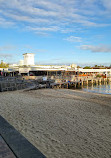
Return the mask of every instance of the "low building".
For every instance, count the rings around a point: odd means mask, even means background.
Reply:
[[[88,76],[86,75],[100,74],[104,74],[104,75],[106,74],[107,76],[111,76],[111,69],[96,69],[92,68],[94,69],[89,69],[77,68],[77,65],[75,64],[71,64],[70,66],[62,65],[34,65],[34,54],[30,53],[25,53],[24,55],[23,53],[24,60],[20,60],[19,65],[13,64],[14,65],[9,65],[9,68],[5,68],[3,69],[2,67],[1,71],[6,76],[6,72],[9,76],[9,72],[11,76],[14,76],[19,74],[28,76],[47,76],[45,75],[50,76],[56,76],[60,75],[62,76],[79,75],[84,75]]]

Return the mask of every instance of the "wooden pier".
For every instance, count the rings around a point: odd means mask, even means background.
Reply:
[[[92,77],[86,78],[73,78],[73,80],[72,81],[68,81],[68,78],[67,80],[63,79],[56,80],[56,79],[54,80],[48,79],[45,81],[41,80],[43,79],[33,80],[26,80],[23,78],[18,78],[12,77],[8,78],[4,77],[6,78],[1,78],[0,81],[0,92],[7,91],[11,91],[25,89],[29,90],[32,89],[50,88],[56,88],[61,89],[59,88],[74,89],[79,89],[83,87],[83,86],[94,85],[109,84],[107,83],[111,82],[111,78],[90,78]]]
[[[75,79],[74,81],[60,82],[51,84],[51,88],[61,88],[74,89],[78,89],[83,87],[84,86],[91,85],[95,85],[108,84],[110,81],[111,83],[111,79],[105,78],[94,78],[96,79],[92,78],[94,79],[88,78],[90,79],[79,79],[81,80]]]

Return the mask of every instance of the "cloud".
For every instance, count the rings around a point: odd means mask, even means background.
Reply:
[[[39,52],[44,53],[48,51],[44,49],[37,49],[32,47],[34,46],[28,45],[23,45],[22,47],[29,50],[30,51],[35,53],[35,54]]]
[[[39,31],[44,31],[55,32],[59,30],[59,27],[55,26],[47,27],[29,27],[31,26],[27,27],[28,30]]]
[[[83,50],[90,50],[92,52],[100,52],[107,53],[111,53],[111,46],[107,45],[100,45],[96,46],[90,45],[83,45],[79,47]]]
[[[12,54],[2,53],[1,55],[0,53],[0,58],[3,58],[8,59],[13,57],[13,55]]]
[[[3,59],[8,59],[12,60],[13,56],[13,54],[9,53],[1,53],[3,52],[15,50],[17,48],[13,45],[6,45],[4,46],[0,46],[0,58]]]
[[[7,45],[3,46],[0,46],[0,52],[4,51],[8,51],[13,50],[16,48],[14,45]],[[0,55],[1,55],[1,54],[0,53]]]
[[[70,36],[70,37],[65,38],[64,40],[68,41],[69,42],[82,42],[82,41],[81,37]]]
[[[107,11],[108,10],[111,11],[111,1],[109,0],[102,0],[103,5]]]
[[[40,36],[44,36],[49,37],[50,36],[50,32],[56,32],[60,30],[60,28],[56,26],[52,26],[48,27],[49,26],[45,27],[32,27],[28,26],[27,25],[26,30],[33,31],[38,35]]]
[[[15,23],[11,21],[9,21],[1,17],[0,18],[0,27],[5,27],[6,28],[14,26],[13,27],[15,26]]]
[[[103,27],[111,25],[110,24],[110,20],[108,24],[104,21],[101,22],[101,18],[103,18],[103,16],[107,16],[106,17],[110,16],[109,12],[111,12],[111,2],[108,0],[99,0],[99,2],[97,2],[97,0],[90,1],[92,0],[83,0],[81,4],[81,0],[68,0],[70,1],[64,0],[51,0],[53,1],[47,0],[42,0],[38,1],[32,0],[24,0],[26,1],[20,0],[0,0],[0,9],[1,19],[0,26],[3,26],[3,22],[4,23],[4,27],[7,26],[12,26],[16,24],[16,25],[20,27],[22,25],[23,28],[27,30],[27,26],[41,30],[40,32],[48,31],[53,32],[54,30],[52,27],[56,28],[60,28],[55,30],[63,33],[72,32],[74,31],[75,26],[78,26],[78,23],[81,27],[81,28],[85,26],[90,27]],[[37,30],[33,29],[30,29],[30,31],[34,31],[36,34]],[[69,30],[67,28],[70,26],[73,28]]]

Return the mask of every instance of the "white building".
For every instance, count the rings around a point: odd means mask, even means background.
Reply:
[[[73,68],[77,68],[77,65],[75,64],[71,64],[70,67]]]
[[[23,66],[24,64],[24,60],[20,60],[19,63],[20,66]]]
[[[29,65],[34,65],[34,54],[32,53],[25,53],[24,55],[23,53],[24,61],[24,65],[28,66]]]

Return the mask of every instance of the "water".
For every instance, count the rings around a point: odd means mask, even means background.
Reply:
[[[98,85],[87,86],[83,87],[83,90],[86,91],[96,93],[109,94],[111,94],[111,82],[110,84]]]

